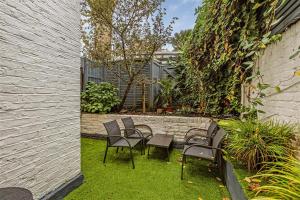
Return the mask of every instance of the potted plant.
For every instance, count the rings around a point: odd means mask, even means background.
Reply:
[[[163,79],[157,83],[160,85],[160,92],[156,99],[156,103],[158,106],[158,110],[160,106],[164,108],[166,112],[173,112],[173,104],[172,106],[173,99],[174,93],[175,95],[176,87],[175,89],[176,84],[175,80],[174,80],[170,78],[166,78],[168,79]]]

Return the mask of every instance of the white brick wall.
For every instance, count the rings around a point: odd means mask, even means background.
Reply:
[[[192,128],[207,128],[210,124],[211,120],[209,118],[199,117],[188,117],[166,116],[159,116],[137,115],[130,115],[108,114],[96,114],[82,113],[81,118],[81,133],[92,134],[107,134],[103,123],[108,122],[113,120],[117,120],[121,128],[124,128],[121,118],[129,117],[129,116],[133,118],[135,124],[144,124],[149,125],[152,129],[154,134],[165,134],[174,135],[176,140],[181,141],[188,130]]]
[[[278,120],[283,121],[295,123],[300,123],[300,76],[293,76],[296,70],[300,70],[300,53],[295,58],[291,59],[290,58],[300,47],[300,20],[298,22],[287,29],[287,31],[282,34],[282,40],[278,42],[267,47],[264,53],[260,58],[258,62],[258,66],[261,72],[264,76],[263,78],[265,83],[271,84],[273,86],[279,85],[282,91],[281,93],[277,93],[274,88],[270,89],[267,93],[267,97],[264,100],[264,105],[261,109],[267,113],[260,115],[260,118],[274,118]]]
[[[46,0],[40,1],[18,0],[0,0],[0,7],[0,187],[14,186],[27,188],[33,192],[35,199],[39,199],[80,173],[80,69],[80,32],[79,28],[80,16],[79,0]]]

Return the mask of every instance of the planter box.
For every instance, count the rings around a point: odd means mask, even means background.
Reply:
[[[242,187],[239,182],[234,172],[234,168],[231,162],[229,161],[225,161],[224,159],[224,179],[232,200],[247,200],[247,198],[244,192]]]

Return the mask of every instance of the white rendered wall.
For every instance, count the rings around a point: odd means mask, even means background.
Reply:
[[[31,190],[36,200],[54,190],[80,173],[80,28],[80,9],[79,0],[38,0],[34,1],[24,0],[0,0],[0,7],[0,187],[23,187]]]
[[[263,77],[263,81],[269,84],[273,87],[267,90],[267,97],[264,98],[264,106],[259,108],[267,113],[258,115],[261,119],[272,118],[281,121],[296,123],[300,123],[300,76],[294,73],[300,70],[300,51],[297,55],[296,52],[300,50],[300,21],[299,21],[287,29],[282,35],[281,41],[268,46],[261,57],[259,58],[257,68],[258,66]],[[278,93],[274,88],[278,85],[282,91]],[[291,60],[292,55],[296,55]]]

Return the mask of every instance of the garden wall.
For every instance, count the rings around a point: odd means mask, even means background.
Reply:
[[[121,128],[124,128],[121,119],[127,117],[132,117],[136,124],[146,124],[150,126],[153,130],[153,134],[166,134],[175,135],[175,140],[182,141],[185,133],[191,128],[207,128],[209,125],[211,120],[209,118],[197,117],[159,116],[135,115],[130,115],[108,114],[96,114],[82,113],[81,118],[81,133],[88,134],[107,134],[105,129],[103,123],[108,121],[117,120]]]
[[[283,121],[298,123],[300,123],[300,75],[296,76],[295,72],[300,70],[300,52],[296,56],[296,52],[300,50],[300,21],[299,21],[287,29],[282,35],[282,40],[274,44],[269,45],[265,50],[262,56],[259,58],[257,66],[262,73],[264,82],[272,85],[273,88],[268,89],[266,98],[264,98],[264,105],[261,109],[267,113],[258,115],[261,118],[274,118]],[[282,91],[278,93],[274,88],[275,86],[279,86]],[[295,58],[289,58],[294,54]]]
[[[290,26],[286,31],[282,33],[282,40],[268,46],[260,57],[257,63],[257,66],[263,76],[263,81],[273,86],[266,91],[267,95],[264,99],[263,105],[260,109],[265,112],[264,114],[260,113],[259,116],[260,119],[274,119],[276,120],[294,123],[300,123],[300,48],[300,21]],[[300,160],[300,133],[298,133],[298,139],[295,143],[296,148],[298,148],[298,156]],[[278,85],[281,91],[279,92],[274,89]]]
[[[47,198],[51,196],[45,196],[76,177],[80,176],[80,50],[80,7],[79,0],[73,0],[63,1],[59,0],[39,1],[15,0],[0,0],[0,7],[0,118],[0,187],[24,187],[33,192],[34,199]]]

